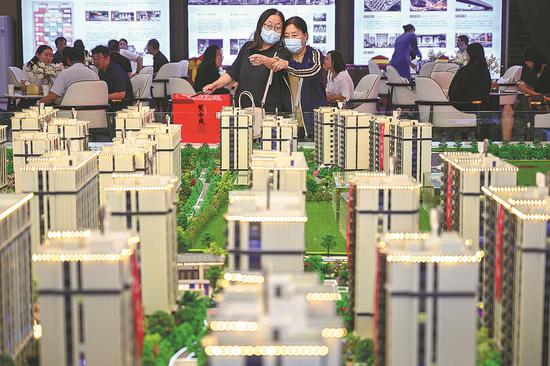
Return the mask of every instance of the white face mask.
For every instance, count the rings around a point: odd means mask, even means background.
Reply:
[[[281,33],[277,32],[274,30],[267,30],[263,28],[262,27],[261,33],[261,37],[264,42],[270,45],[272,45],[278,42],[280,42],[279,41],[281,37]]]
[[[298,38],[285,38],[285,46],[290,52],[294,54],[299,53],[302,49],[303,48],[302,44],[302,40]]]

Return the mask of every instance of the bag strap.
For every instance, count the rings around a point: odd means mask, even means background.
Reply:
[[[261,108],[265,110],[264,108],[267,97],[268,92],[273,80],[273,77],[274,73],[272,69],[270,69],[270,73],[265,87],[263,97],[261,103]],[[277,55],[278,51],[276,51],[273,57],[274,59]]]

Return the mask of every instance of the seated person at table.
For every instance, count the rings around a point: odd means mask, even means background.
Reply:
[[[197,92],[202,92],[203,87],[214,82],[221,76],[219,71],[222,64],[223,56],[220,47],[216,45],[210,45],[205,51],[203,60],[199,66],[194,84],[194,87]],[[214,91],[213,94],[225,94],[229,93],[229,90],[225,88],[219,88]]]
[[[482,109],[488,105],[490,91],[492,83],[483,47],[480,43],[473,43],[468,46],[466,50],[469,60],[468,64],[459,70],[450,85],[448,94],[451,102],[456,102],[455,107],[460,110],[465,111],[470,111],[475,110],[474,105],[470,102],[481,101]]]
[[[543,54],[539,49],[534,46],[529,46],[524,49],[523,56],[523,67],[522,76],[518,89],[528,95],[533,95],[550,93],[550,70]]]
[[[63,50],[67,45],[67,39],[63,37],[57,37],[55,40],[56,50],[55,54],[53,56],[53,61],[51,61],[55,64],[62,64],[63,62],[63,53],[62,55]]]
[[[96,73],[84,65],[84,52],[77,48],[71,48],[68,53],[67,59],[69,67],[65,69],[58,75],[53,84],[48,95],[43,97],[39,102],[46,104],[52,104],[60,97],[64,96],[69,86],[74,83],[81,81],[90,81],[99,80],[99,79]]]
[[[153,70],[155,75],[159,71],[161,67],[169,62],[165,55],[160,51],[160,45],[157,39],[150,39],[147,44],[147,52],[153,56]]]
[[[328,52],[323,64],[323,68],[328,71],[326,91],[328,103],[334,103],[340,101],[344,103],[350,99],[354,90],[354,84],[347,70],[343,55],[340,51],[336,50]]]
[[[128,48],[128,42],[126,39],[122,38],[119,41],[120,54],[136,64],[135,67],[135,73],[139,73],[143,67],[143,57],[138,54],[138,53],[130,51]]]
[[[81,39],[77,39],[73,44],[73,47],[81,49],[84,53],[86,59],[89,55],[89,53],[85,48],[83,41]]]
[[[95,65],[98,69],[99,78],[107,83],[109,93],[108,98],[110,102],[114,102],[113,110],[119,110],[131,105],[133,98],[133,90],[132,85],[127,73],[125,71],[119,64],[111,61],[109,49],[105,46],[97,46],[92,51],[92,57]]]
[[[119,64],[127,73],[130,78],[132,74],[132,69],[131,64],[129,59],[120,54],[119,42],[113,39],[108,41],[108,46],[110,53],[111,61]]]
[[[35,77],[33,70],[33,66],[37,66],[41,63],[47,66],[52,64],[53,55],[53,51],[51,47],[47,45],[40,45],[37,49],[34,57],[25,65],[24,70],[27,74],[27,78],[32,82]],[[27,82],[29,80],[20,80],[21,84],[20,87],[23,92],[26,92]]]

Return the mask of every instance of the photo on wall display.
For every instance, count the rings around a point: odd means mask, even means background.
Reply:
[[[159,11],[136,11],[136,20],[141,22],[154,21],[160,21],[161,19],[161,12]]]
[[[401,4],[402,0],[364,0],[364,12],[376,12],[401,11]]]
[[[456,0],[456,11],[493,11],[493,0]]]
[[[314,35],[313,38],[313,43],[318,44],[326,44],[326,36],[324,35]]]
[[[418,47],[423,48],[446,48],[446,34],[431,34],[429,35],[417,35],[418,45]]]
[[[230,39],[230,55],[238,55],[239,51],[248,40],[249,39]]]
[[[33,51],[40,45],[47,44],[53,45],[56,38],[60,36],[65,36],[70,43],[73,39],[73,13],[72,4],[68,2],[55,2],[37,1],[32,3],[32,7],[34,46]]]
[[[469,37],[469,42],[470,44],[475,43],[479,43],[485,48],[492,48],[493,46],[493,34],[491,33],[462,33],[458,34],[459,33],[455,34],[455,42],[456,42],[459,35],[465,35]]]
[[[273,6],[282,5],[330,5],[334,4],[336,0],[272,0],[188,0],[188,5],[269,5]]]
[[[325,13],[314,13],[313,16],[313,20],[316,21],[325,22],[327,19],[327,14]]]
[[[86,11],[85,14],[85,20],[88,21],[94,21],[92,22],[99,21],[109,21],[109,11],[104,11],[98,10],[100,11]]]
[[[410,0],[410,11],[447,11],[447,0]]]
[[[197,42],[198,52],[199,54],[203,54],[206,49],[207,48],[212,45],[216,45],[221,48],[223,48],[223,39],[198,39]]]
[[[133,12],[128,12],[112,11],[111,14],[111,21],[134,21],[135,19],[135,13]]]
[[[395,45],[395,40],[400,34],[379,33],[373,34],[375,33],[364,33],[364,40],[363,45],[365,49],[370,48],[393,48]]]
[[[326,33],[326,24],[314,24],[313,32],[316,33]]]

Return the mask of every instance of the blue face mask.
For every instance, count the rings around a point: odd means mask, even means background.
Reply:
[[[278,42],[280,42],[279,41],[281,37],[281,33],[279,33],[273,30],[269,31],[263,28],[262,27],[261,33],[261,37],[264,42],[270,45],[272,45]]]
[[[294,54],[299,53],[302,49],[302,40],[298,38],[285,38],[285,46],[290,52]]]

